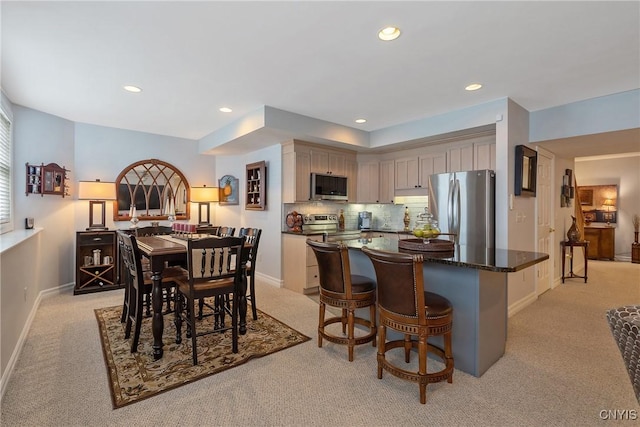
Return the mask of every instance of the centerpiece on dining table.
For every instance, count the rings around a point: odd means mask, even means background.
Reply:
[[[415,251],[430,252],[452,252],[454,247],[453,241],[437,238],[443,235],[452,235],[449,233],[441,233],[438,222],[428,210],[426,207],[423,213],[419,214],[413,232],[415,239],[401,239],[398,244],[399,248]]]

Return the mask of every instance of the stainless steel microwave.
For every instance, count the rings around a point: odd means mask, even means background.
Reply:
[[[312,172],[310,186],[312,200],[341,200],[345,201],[348,200],[347,195],[347,177],[313,173]]]

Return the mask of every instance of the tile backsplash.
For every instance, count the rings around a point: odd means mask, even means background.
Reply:
[[[428,196],[408,196],[406,197],[396,197],[395,204],[368,204],[342,203],[326,201],[322,201],[302,203],[284,203],[284,210],[285,215],[293,211],[303,214],[338,214],[342,208],[344,210],[345,224],[345,229],[351,230],[357,229],[358,219],[358,213],[362,211],[368,211],[372,212],[372,229],[384,229],[386,224],[390,230],[402,230],[404,227],[403,219],[404,219],[405,208],[408,208],[411,221],[409,227],[412,229],[417,219],[419,214],[424,212],[425,207],[428,207]],[[285,223],[285,218],[282,219],[282,230],[287,230]]]

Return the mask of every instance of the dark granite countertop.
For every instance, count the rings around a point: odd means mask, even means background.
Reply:
[[[459,245],[454,247],[454,252],[451,257],[451,253],[427,252],[415,252],[403,249],[399,250],[397,242],[378,237],[379,238],[348,240],[343,242],[351,249],[359,250],[364,246],[374,249],[395,252],[421,253],[427,262],[499,272],[513,272],[521,270],[536,264],[549,258],[549,254],[543,253],[502,249],[489,249],[482,247],[478,247]]]
[[[282,231],[282,234],[286,234],[304,236],[308,236],[321,235],[325,234],[324,232],[320,231],[309,231],[295,232],[288,230],[286,231]]]
[[[371,229],[367,230],[344,230],[339,233],[355,232],[359,231],[364,232],[372,232],[376,233],[376,232],[397,234],[404,235],[409,235],[413,237],[412,231],[408,231],[391,229]],[[288,234],[308,236],[315,235],[321,235],[325,233],[322,231],[310,231],[294,232],[290,230],[286,230],[281,232],[284,234]]]

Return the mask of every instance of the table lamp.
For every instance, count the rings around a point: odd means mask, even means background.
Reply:
[[[106,210],[105,205],[106,200],[116,200],[116,190],[115,183],[111,182],[101,182],[99,179],[94,181],[79,181],[78,194],[78,200],[90,200],[89,205],[89,227],[85,229],[88,231],[109,230],[106,226],[105,215]],[[94,207],[96,210],[99,205],[101,209],[101,222],[97,222]]]
[[[607,211],[608,212],[605,214],[606,224],[608,227],[610,224],[611,218],[612,220],[611,209],[616,206],[615,205],[612,199],[606,199],[603,204],[603,206]]]
[[[199,225],[210,225],[210,203],[219,201],[219,187],[208,187],[204,186],[202,187],[192,187],[190,191],[190,201],[198,204],[198,219]],[[206,219],[203,219],[202,207],[206,207]]]

